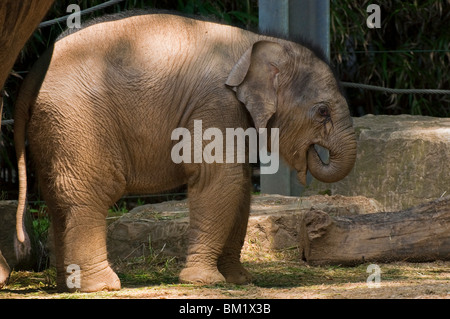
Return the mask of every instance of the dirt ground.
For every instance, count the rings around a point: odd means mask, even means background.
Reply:
[[[144,298],[171,299],[327,299],[450,299],[450,262],[416,263],[402,262],[378,265],[381,271],[378,286],[369,288],[367,280],[374,284],[369,277],[374,272],[368,271],[369,264],[352,267],[329,266],[325,267],[310,267],[302,262],[286,261],[244,262],[254,277],[253,283],[248,285],[238,285],[224,284],[212,286],[202,286],[179,284],[176,277],[182,265],[175,262],[161,262],[151,263],[152,270],[148,269],[148,260],[136,260],[133,264],[121,265],[117,270],[122,282],[122,290],[113,292],[83,293],[57,293],[54,284],[54,269],[39,273],[27,272],[13,272],[8,286],[0,291],[0,298],[5,299],[13,298],[40,299],[92,299],[111,299]]]

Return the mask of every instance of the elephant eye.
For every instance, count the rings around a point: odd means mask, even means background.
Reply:
[[[325,117],[330,117],[330,115],[329,108],[325,105],[320,105],[318,109],[318,112],[320,116]]]

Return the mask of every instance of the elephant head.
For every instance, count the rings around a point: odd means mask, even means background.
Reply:
[[[245,52],[233,68],[226,82],[236,93],[237,98],[247,107],[256,128],[279,128],[280,140],[280,153],[290,166],[296,169],[301,183],[306,184],[307,169],[318,180],[329,183],[335,182],[345,177],[352,170],[356,156],[356,139],[347,103],[336,78],[329,66],[312,51],[300,45],[290,42],[276,42],[264,40],[253,43],[252,47]],[[329,163],[323,163],[314,146],[319,145],[329,150]]]

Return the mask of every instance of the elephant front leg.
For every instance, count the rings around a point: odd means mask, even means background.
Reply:
[[[52,220],[54,231],[55,248],[57,269],[57,286],[59,291],[69,291],[92,292],[106,290],[116,290],[121,289],[120,280],[111,268],[107,260],[106,235],[106,223],[105,216],[98,213],[98,209],[90,208],[86,206],[73,206],[62,211],[56,211],[56,213],[52,213]]]
[[[225,282],[225,278],[218,270],[217,265],[217,261],[222,251],[226,238],[223,227],[229,227],[224,217],[223,207],[220,207],[204,194],[200,194],[197,196],[193,196],[189,199],[190,217],[189,239],[188,250],[185,268],[181,272],[179,276],[180,282],[185,283],[208,284],[215,284]]]
[[[239,209],[239,213],[233,226],[229,236],[223,249],[223,251],[218,261],[218,268],[228,283],[241,284],[246,284],[251,282],[252,278],[251,274],[243,267],[240,260],[242,247],[243,247],[246,234],[250,209],[250,194],[245,198],[243,198]]]
[[[249,208],[241,209],[249,205],[250,190],[245,168],[236,166],[233,170],[222,171],[216,179],[210,171],[209,181],[202,180],[201,186],[197,185],[189,186],[190,227],[188,252],[185,267],[180,274],[180,281],[188,283],[213,284],[227,281],[233,277],[232,273],[238,268],[243,272],[239,260],[240,252],[245,234]],[[218,268],[219,257],[221,261],[221,272]]]

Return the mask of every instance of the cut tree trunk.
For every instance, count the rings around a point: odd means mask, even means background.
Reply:
[[[306,213],[300,225],[300,232],[306,232],[308,236],[301,236],[299,247],[304,260],[313,265],[337,264],[346,265],[354,265],[367,262],[381,262],[404,261],[421,262],[439,260],[450,260],[450,196],[433,201],[403,211],[387,213],[380,213],[343,217],[332,217],[321,210],[312,210]]]

